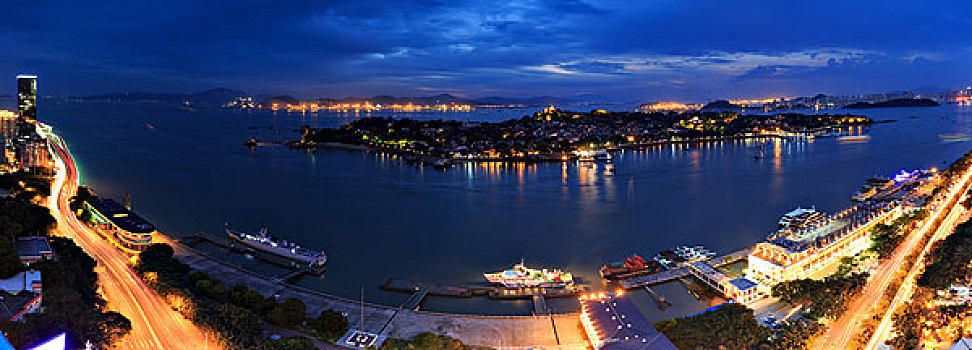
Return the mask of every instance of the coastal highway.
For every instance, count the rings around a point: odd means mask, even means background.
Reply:
[[[905,302],[910,300],[915,290],[915,283],[918,275],[923,269],[925,256],[931,249],[932,243],[941,240],[954,231],[955,227],[962,222],[968,219],[968,212],[960,203],[964,198],[960,198],[956,205],[952,209],[927,244],[916,258],[916,262],[911,268],[903,283],[896,292],[891,304],[887,309],[882,316],[881,322],[876,328],[871,338],[864,349],[878,349],[879,345],[888,340],[893,328],[893,316],[895,311]]]
[[[46,134],[57,168],[48,205],[57,222],[56,234],[72,239],[98,262],[97,272],[101,283],[102,292],[108,304],[108,308],[120,312],[132,322],[132,332],[115,346],[120,349],[219,349],[219,345],[208,339],[207,335],[188,320],[174,310],[158,295],[142,282],[128,264],[131,258],[78,220],[68,206],[68,200],[75,194],[79,181],[76,167],[66,146],[57,134]]]
[[[886,260],[876,268],[861,294],[849,302],[847,310],[836,320],[829,325],[826,333],[819,338],[814,343],[813,349],[847,349],[854,336],[860,333],[862,323],[871,317],[874,308],[878,306],[882,297],[900,270],[908,267],[902,266],[907,256],[913,253],[924,235],[931,229],[934,222],[945,215],[943,222],[937,228],[933,238],[939,238],[950,232],[964,208],[956,201],[952,207],[945,207],[956,196],[963,196],[963,190],[968,183],[972,172],[967,170],[955,186],[951,187],[945,199],[924,221],[921,226],[911,232],[890,258]],[[875,339],[882,332],[886,333],[890,327],[890,314],[885,314],[881,324],[875,332]],[[901,302],[898,298],[903,296],[899,288],[891,305],[897,305]],[[931,239],[924,247],[922,251],[926,251],[935,239]],[[913,268],[906,281],[910,281],[914,275],[915,271]],[[903,283],[901,288],[905,288],[908,283]]]

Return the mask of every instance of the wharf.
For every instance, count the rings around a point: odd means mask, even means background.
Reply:
[[[212,278],[226,285],[243,284],[266,296],[280,299],[297,298],[305,301],[310,315],[316,315],[324,310],[331,309],[345,313],[352,325],[364,324],[364,332],[390,337],[406,339],[423,332],[445,334],[459,339],[468,344],[507,349],[584,349],[588,345],[577,313],[557,314],[552,313],[542,316],[491,316],[441,313],[412,310],[360,302],[280,282],[266,276],[262,276],[215,259],[202,252],[180,242],[174,242],[173,247],[179,260],[195,269],[209,272]]]
[[[413,293],[422,290],[428,291],[428,295],[448,297],[471,297],[477,295],[487,295],[486,287],[477,288],[464,286],[454,286],[430,283],[417,282],[397,279],[386,279],[380,286],[381,289],[391,291]]]
[[[489,297],[495,299],[529,299],[536,295],[540,295],[547,298],[572,297],[592,290],[591,286],[583,284],[575,284],[560,288],[520,288],[510,289],[499,287],[494,287],[489,293]]]
[[[272,264],[291,269],[293,270],[283,273],[275,278],[281,282],[288,282],[306,274],[322,274],[326,268],[322,266],[311,266],[280,256],[259,251],[237,243],[229,239],[205,234],[195,234],[190,236],[180,237],[174,239],[185,246],[194,247],[202,243],[211,244],[226,249],[232,252],[249,254],[255,258]]]
[[[529,299],[536,295],[541,295],[548,298],[567,297],[575,296],[592,290],[591,286],[583,284],[577,284],[559,288],[506,288],[495,286],[484,286],[478,285],[458,286],[393,279],[388,279],[379,286],[384,290],[409,293],[416,293],[420,291],[426,291],[428,295],[444,297],[464,297],[485,296],[494,299]]]
[[[690,276],[691,274],[687,267],[681,267],[653,274],[645,275],[640,275],[617,280],[618,284],[624,289],[630,289],[648,286],[676,280]],[[718,256],[708,260],[709,264],[715,267],[723,266],[745,259],[753,248],[744,248],[722,256]]]

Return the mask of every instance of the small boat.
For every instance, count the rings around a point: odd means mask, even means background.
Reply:
[[[942,142],[961,142],[970,140],[970,135],[963,133],[954,133],[952,134],[942,134],[938,136]]]
[[[604,174],[607,175],[613,175],[615,172],[615,168],[614,164],[608,163],[610,164],[605,165],[605,169]]]
[[[675,253],[690,263],[692,262],[710,259],[715,256],[715,252],[708,249],[703,246],[702,245],[689,247],[690,246],[680,246],[675,249]]]
[[[623,262],[616,262],[604,265],[599,271],[600,276],[605,279],[617,279],[635,276],[639,275],[656,273],[665,270],[665,267],[657,261],[653,260],[647,260],[636,254],[633,254],[625,259]]]
[[[870,135],[849,135],[845,136],[841,136],[837,137],[837,141],[844,142],[861,142],[870,140]]]

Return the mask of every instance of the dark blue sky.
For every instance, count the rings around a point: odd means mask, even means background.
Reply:
[[[184,92],[214,87],[236,88],[255,93],[289,93],[304,97],[451,93],[470,96],[552,95],[570,97],[588,94],[622,100],[704,99],[709,89],[715,97],[793,96],[820,92],[837,94],[912,89],[924,86],[955,88],[972,83],[972,1],[882,0],[878,1],[574,0],[489,1],[439,0],[387,1],[140,0],[136,1],[6,0],[0,27],[0,76],[11,77],[0,93],[13,92],[13,76],[21,72],[39,73],[42,92],[52,94],[79,94],[116,91]]]

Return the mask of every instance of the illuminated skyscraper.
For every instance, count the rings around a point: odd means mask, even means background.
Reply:
[[[36,120],[37,81],[37,77],[32,75],[17,75],[18,89],[18,112],[21,119],[24,120],[31,121]]]

